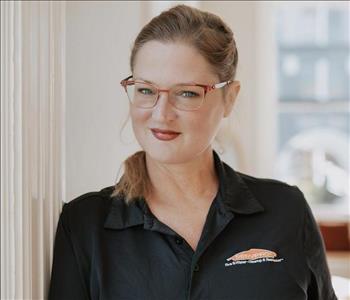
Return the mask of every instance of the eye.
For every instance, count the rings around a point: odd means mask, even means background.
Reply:
[[[181,91],[180,94],[182,97],[190,98],[193,97],[198,97],[199,95],[199,94],[192,91]]]
[[[147,88],[139,88],[138,87],[137,92],[144,95],[152,95],[153,93],[153,91],[151,89]]]

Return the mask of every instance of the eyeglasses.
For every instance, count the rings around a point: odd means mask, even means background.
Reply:
[[[196,84],[176,85],[168,89],[161,89],[153,84],[140,80],[132,80],[132,75],[119,82],[124,88],[127,94],[130,103],[140,108],[151,108],[155,106],[159,98],[159,92],[165,92],[169,93],[169,101],[176,109],[187,111],[191,111],[199,109],[203,103],[206,94],[215,89],[221,88],[234,82],[231,80],[211,85]]]

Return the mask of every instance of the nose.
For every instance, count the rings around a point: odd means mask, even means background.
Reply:
[[[170,102],[169,93],[167,92],[160,92],[158,98],[156,105],[153,107],[152,116],[156,121],[163,122],[174,120],[176,117],[176,113],[173,106]]]

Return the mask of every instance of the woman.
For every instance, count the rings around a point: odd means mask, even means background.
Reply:
[[[277,180],[257,178],[235,171],[223,162],[211,146],[223,118],[229,117],[241,85],[235,78],[238,56],[232,30],[217,16],[181,4],[162,13],[145,26],[136,38],[130,59],[131,75],[121,82],[130,101],[130,112],[134,133],[143,150],[126,159],[123,176],[116,185],[83,195],[64,205],[57,228],[49,299],[155,299],[167,300],[276,299],[336,299],[331,283],[323,242],[311,211],[301,191],[296,187]]]

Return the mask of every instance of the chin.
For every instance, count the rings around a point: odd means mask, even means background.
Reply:
[[[159,147],[153,146],[155,147],[147,147],[143,148],[146,153],[150,156],[150,158],[158,162],[168,164],[174,164],[183,163],[189,160],[192,156],[187,153],[181,153],[181,151],[176,150],[167,148],[165,147]]]

